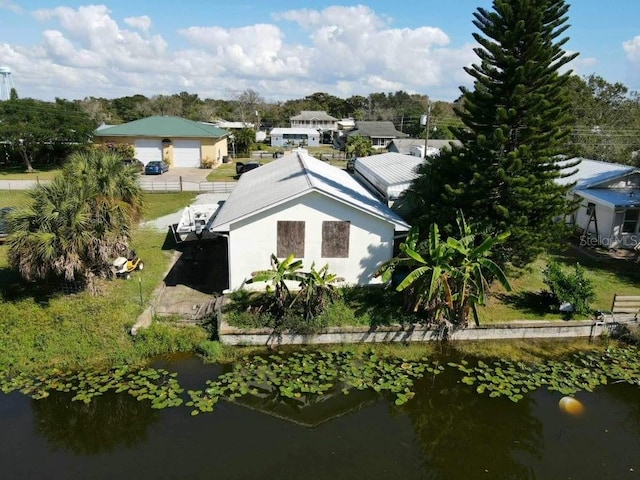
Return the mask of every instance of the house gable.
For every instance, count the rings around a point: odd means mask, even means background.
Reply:
[[[350,284],[377,284],[382,280],[373,276],[380,264],[392,258],[395,232],[393,225],[342,202],[329,198],[316,191],[310,191],[299,197],[290,199],[280,204],[256,213],[252,216],[233,223],[229,232],[229,266],[230,288],[235,289],[242,287],[252,272],[269,268],[269,259],[272,254],[285,259],[290,253],[302,260],[304,269],[308,270],[314,263],[316,270],[328,263],[330,272],[336,274]],[[294,237],[283,238],[284,228],[290,233],[295,230]]]

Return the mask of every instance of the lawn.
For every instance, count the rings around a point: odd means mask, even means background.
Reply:
[[[146,192],[144,195],[144,202],[143,221],[151,220],[157,218],[173,213],[192,203],[197,196],[197,192],[162,193],[150,193]]]
[[[557,312],[551,312],[540,292],[546,289],[543,279],[542,271],[547,266],[546,258],[554,258],[568,271],[572,271],[577,262],[585,268],[586,276],[594,282],[596,297],[591,306],[595,310],[606,311],[610,310],[614,294],[640,295],[640,270],[637,263],[631,260],[622,260],[603,257],[596,259],[580,250],[570,247],[564,251],[550,257],[542,257],[518,275],[510,275],[509,278],[513,292],[506,292],[501,288],[495,288],[488,305],[479,310],[481,323],[493,323],[524,319],[531,320],[548,320],[562,318]]]
[[[9,206],[13,207],[17,207],[25,205],[28,201],[28,196],[26,191],[14,191],[0,190],[0,208]]]
[[[144,262],[145,270],[133,274],[132,280],[121,279],[100,282],[99,295],[94,296],[85,291],[69,295],[60,293],[60,285],[44,285],[40,283],[25,283],[7,266],[5,245],[0,245],[0,358],[0,370],[17,371],[40,370],[47,367],[70,368],[111,366],[115,364],[144,362],[149,356],[174,351],[191,351],[206,343],[208,335],[204,330],[176,328],[166,323],[158,322],[134,338],[129,333],[130,328],[147,305],[153,293],[164,277],[173,250],[165,246],[166,234],[151,230],[135,229],[131,244]],[[189,203],[194,194],[181,193],[177,194],[145,194],[147,219],[173,212]],[[0,191],[0,205],[14,199]]]
[[[5,166],[0,169],[0,180],[50,180],[59,174],[61,170],[59,166],[45,167],[47,166],[40,167],[40,169],[29,172],[25,170],[24,166],[10,165],[12,166]]]

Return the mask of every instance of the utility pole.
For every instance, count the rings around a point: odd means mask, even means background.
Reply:
[[[425,126],[425,136],[424,153],[424,157],[426,160],[427,156],[429,129],[430,115],[431,107],[430,102],[429,100],[427,111],[427,113],[421,116],[421,120],[420,121],[421,125]]]

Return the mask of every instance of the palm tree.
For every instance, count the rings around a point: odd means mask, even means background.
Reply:
[[[419,243],[419,234],[417,229],[412,229],[407,238],[400,246],[401,254],[397,257],[382,265],[377,274],[385,281],[389,281],[393,273],[402,268],[408,269],[409,273],[395,289],[407,292],[408,305],[414,312],[425,311],[431,320],[440,321],[456,326],[467,326],[469,313],[473,313],[474,319],[478,325],[477,306],[486,304],[488,287],[493,279],[497,280],[509,291],[510,285],[502,269],[490,259],[491,250],[494,245],[502,242],[508,237],[508,233],[479,240],[478,235],[474,234],[462,215],[459,213],[458,223],[460,239],[450,237],[443,243],[437,224],[432,224],[427,242]]]
[[[346,156],[361,157],[370,155],[373,149],[372,142],[370,138],[359,135],[353,135],[348,138],[345,149]]]
[[[143,197],[135,165],[124,166],[121,158],[116,152],[106,152],[98,150],[89,150],[71,154],[63,169],[62,174],[67,180],[75,181],[78,186],[87,185],[95,193],[98,204],[108,203],[113,204],[120,204],[121,209],[128,210],[132,220],[138,220],[143,208]]]
[[[29,192],[31,206],[17,210],[11,217],[11,233],[7,239],[9,264],[27,280],[44,280],[54,278],[63,278],[69,281],[86,281],[92,289],[94,277],[108,277],[112,275],[111,260],[118,252],[128,249],[131,228],[142,207],[142,194],[137,182],[135,169],[124,168],[119,157],[109,153],[99,152],[88,152],[72,155],[60,175],[47,185],[40,185]]]

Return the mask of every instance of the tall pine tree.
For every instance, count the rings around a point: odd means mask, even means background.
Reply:
[[[571,122],[570,107],[565,87],[571,72],[559,73],[560,69],[578,54],[569,55],[562,48],[569,38],[561,38],[566,29],[568,7],[563,0],[494,0],[492,10],[478,9],[474,14],[474,25],[481,31],[473,36],[480,46],[474,50],[481,62],[465,69],[474,79],[474,90],[461,88],[463,95],[459,114],[465,126],[455,134],[464,146],[445,153],[422,166],[408,196],[413,207],[410,219],[426,233],[428,224],[437,223],[445,231],[453,229],[458,209],[480,231],[491,234],[507,231],[511,234],[501,253],[503,261],[523,265],[534,259],[541,251],[557,243],[566,233],[563,222],[556,221],[571,212],[572,206],[565,201],[569,187],[560,185],[555,181],[564,174],[558,164],[558,155],[563,153]]]

